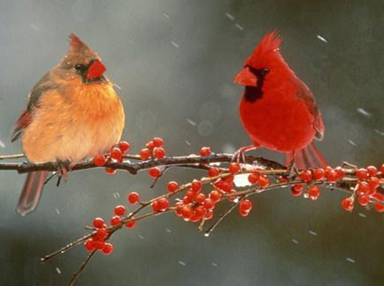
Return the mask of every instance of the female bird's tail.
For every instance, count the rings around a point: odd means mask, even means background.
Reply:
[[[293,161],[298,169],[321,168],[319,167],[323,168],[327,166],[328,164],[321,152],[318,149],[314,143],[313,142],[307,146],[303,149],[292,153],[287,154],[286,161],[286,166],[288,167],[292,162]]]
[[[39,202],[46,178],[48,174],[48,171],[36,171],[28,173],[28,174],[23,187],[19,200],[17,207],[17,211],[20,215],[24,216],[33,211],[37,206]]]

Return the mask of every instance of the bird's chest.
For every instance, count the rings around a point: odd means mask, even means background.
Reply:
[[[32,123],[25,132],[23,138],[23,147],[29,159],[33,162],[44,162],[60,160],[70,160],[76,162],[86,157],[91,157],[99,153],[104,152],[119,141],[124,127],[124,113],[122,103],[112,88],[105,85],[101,87],[80,87],[67,91],[53,92],[44,96],[41,100],[39,107],[36,112]]]
[[[295,89],[288,84],[290,83],[279,85],[268,85],[267,82],[263,89],[263,94],[253,101],[249,101],[250,96],[244,95],[240,105],[240,114],[243,125],[253,140],[259,144],[268,148],[280,151],[291,151],[300,147],[300,148],[308,144],[312,138],[314,133],[313,124],[313,117],[304,102],[299,98],[295,96]]]

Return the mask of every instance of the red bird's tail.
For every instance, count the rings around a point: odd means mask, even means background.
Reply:
[[[19,200],[17,207],[17,211],[20,215],[24,216],[33,211],[37,206],[39,202],[46,178],[48,174],[48,171],[37,171],[28,173],[27,177],[24,184]]]
[[[287,154],[286,163],[287,167],[293,161],[298,169],[302,169],[317,168],[321,167],[323,168],[327,166],[328,164],[321,152],[318,149],[314,143],[313,142],[303,149],[295,152]]]

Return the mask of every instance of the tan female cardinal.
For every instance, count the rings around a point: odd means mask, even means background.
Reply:
[[[69,162],[73,164],[85,158],[94,156],[100,153],[104,153],[120,140],[124,126],[125,120],[123,105],[111,82],[103,75],[106,69],[99,56],[75,35],[71,33],[69,50],[62,60],[56,66],[43,76],[41,80],[34,86],[29,96],[29,101],[26,109],[17,120],[13,135],[12,142],[21,135],[23,151],[30,162],[34,163],[55,162]],[[18,203],[17,210],[22,216],[34,210],[39,201],[48,171],[36,171],[28,174]]]
[[[259,147],[263,147],[287,154],[287,166],[292,166],[294,162],[299,169],[314,167],[326,166],[327,162],[313,143],[313,139],[322,140],[324,132],[323,120],[312,93],[303,81],[298,78],[288,65],[282,56],[279,49],[282,41],[276,32],[272,32],[264,36],[254,51],[246,61],[243,68],[235,77],[235,83],[246,87],[240,105],[240,113],[241,121],[254,145],[244,147],[239,150],[239,154]]]

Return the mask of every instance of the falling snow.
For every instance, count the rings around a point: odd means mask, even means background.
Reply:
[[[179,44],[173,41],[171,41],[171,45],[175,47],[175,48],[179,48],[180,47]]]
[[[55,208],[55,211],[57,215],[60,215],[60,210],[57,208]]]
[[[348,143],[352,145],[353,146],[357,146],[357,145],[353,140],[349,139],[348,138]]]
[[[357,111],[359,113],[366,117],[370,117],[371,115],[371,113],[362,108],[358,108]]]
[[[170,17],[168,13],[164,12],[162,14],[166,19],[170,19]]]
[[[380,129],[375,129],[374,131],[381,136],[384,136],[384,131],[378,130]]]
[[[315,231],[309,230],[308,233],[313,236],[317,236],[318,235]]]
[[[235,25],[236,29],[237,28],[241,31],[245,30],[244,29],[244,27],[237,23]]]
[[[187,265],[186,262],[179,260],[178,263],[182,266],[186,266]]]
[[[328,40],[327,40],[322,36],[318,34],[317,37],[319,40],[325,43],[328,43]]]
[[[140,238],[142,241],[144,238],[144,236],[140,234],[137,234],[138,238]]]
[[[355,259],[348,257],[346,258],[345,259],[345,260],[353,264],[356,262]]]
[[[119,192],[115,192],[114,194],[113,192],[113,196],[115,199],[119,199],[121,196]]]
[[[185,143],[189,146],[191,146],[191,143],[187,140],[185,140]]]
[[[59,267],[56,267],[56,270],[57,274],[62,274],[62,273]]]
[[[1,148],[5,148],[6,146],[2,140],[0,140],[0,146]]]
[[[168,233],[171,233],[173,231],[169,228],[167,228],[164,230]]]
[[[195,126],[197,125],[196,122],[188,118],[186,120],[190,125]]]
[[[225,15],[230,21],[234,21],[235,19],[235,17],[231,14],[227,12],[226,11]]]
[[[368,216],[366,214],[359,212],[361,213],[358,213],[359,216],[363,218],[366,218]]]
[[[214,267],[218,267],[218,264],[214,262],[213,262],[210,264]]]
[[[297,244],[295,245],[299,244],[299,241],[297,239],[291,239],[292,243]]]

